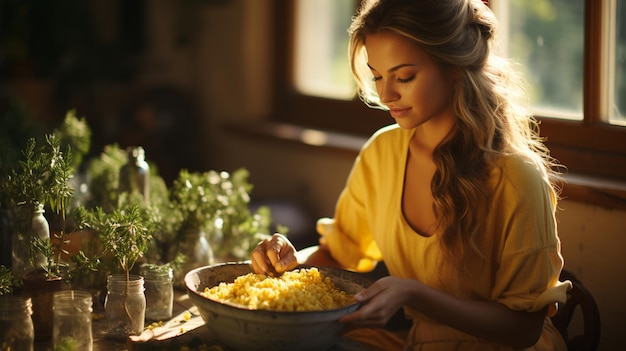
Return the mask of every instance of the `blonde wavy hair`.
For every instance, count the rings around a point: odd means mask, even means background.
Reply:
[[[516,154],[533,163],[556,193],[558,183],[553,160],[538,135],[538,123],[529,112],[521,79],[515,74],[510,61],[494,54],[497,21],[489,8],[481,0],[364,0],[350,27],[349,57],[352,71],[357,82],[361,99],[371,107],[384,108],[379,99],[366,61],[365,42],[368,35],[381,32],[392,32],[408,38],[444,68],[458,70],[462,77],[454,87],[453,109],[458,121],[455,130],[438,146],[433,155],[437,168],[431,186],[439,228],[443,229],[442,241],[446,261],[453,263],[457,271],[462,271],[462,261],[473,253],[482,256],[474,243],[482,228],[481,221],[488,208],[489,196],[486,181],[494,160],[504,155]]]

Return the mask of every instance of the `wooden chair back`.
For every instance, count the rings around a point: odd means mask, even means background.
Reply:
[[[570,280],[573,286],[568,293],[568,298],[565,304],[560,304],[556,315],[551,318],[552,322],[562,335],[566,342],[569,351],[593,351],[597,350],[601,333],[601,321],[598,307],[595,300],[590,292],[576,276],[570,271],[563,269],[560,276],[561,281]],[[571,335],[568,329],[577,308],[581,309],[583,321],[583,329],[582,334]]]

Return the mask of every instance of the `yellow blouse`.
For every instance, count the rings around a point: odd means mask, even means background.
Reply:
[[[419,235],[407,224],[401,209],[402,187],[409,143],[414,131],[401,129],[395,124],[377,131],[363,147],[352,169],[346,186],[339,198],[333,218],[319,219],[317,228],[321,236],[320,243],[327,245],[334,258],[347,268],[359,271],[370,271],[383,257],[391,275],[418,280],[427,285],[454,295],[459,282],[440,274],[438,262],[441,253],[437,233],[429,237]],[[484,223],[485,230],[477,243],[486,260],[473,262],[467,269],[472,274],[471,298],[499,302],[514,310],[538,311],[550,305],[549,316],[555,312],[555,302],[565,302],[569,282],[561,283],[558,279],[563,264],[555,220],[556,197],[535,166],[511,155],[505,159],[491,172],[489,180],[492,190],[492,202]],[[405,313],[415,321],[406,344],[417,350],[474,350],[507,350],[501,346],[488,344],[474,337],[438,323],[409,308],[405,308]],[[543,336],[533,350],[565,350],[565,345],[547,317]],[[393,346],[388,336],[376,337],[381,331],[361,333],[374,344],[383,339],[381,347],[389,351]]]

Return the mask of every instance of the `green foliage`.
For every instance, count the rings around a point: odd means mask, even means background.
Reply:
[[[15,288],[21,286],[21,280],[14,277],[10,269],[9,269],[3,265],[0,265],[0,296],[12,294]]]
[[[126,163],[127,157],[127,153],[116,144],[111,144],[106,146],[100,156],[95,158],[91,159],[87,165],[88,185],[92,196],[92,200],[86,207],[91,208],[96,206],[101,207],[104,211],[109,212],[113,211],[118,205],[118,198],[119,172],[122,166]]]
[[[91,144],[91,131],[84,117],[78,118],[75,110],[71,110],[66,113],[64,121],[59,128],[55,129],[54,133],[60,141],[62,145],[66,145],[74,151],[74,154],[72,166],[74,169],[78,169],[82,163],[83,158],[89,151]]]
[[[182,242],[186,239],[184,235],[192,228],[200,228],[209,234],[209,239],[217,257],[231,257],[242,258],[247,257],[258,241],[268,234],[271,221],[271,213],[269,207],[261,206],[254,214],[250,210],[249,205],[252,186],[248,181],[249,173],[245,168],[240,168],[231,174],[225,171],[219,172],[213,170],[203,173],[181,170],[171,189],[171,203],[174,209],[170,220],[177,221],[172,227],[177,231],[176,242]]]
[[[70,284],[82,282],[88,277],[88,275],[94,272],[97,272],[100,267],[101,263],[100,258],[96,256],[94,257],[87,257],[83,251],[79,251],[77,254],[70,257],[71,262],[70,263],[64,277]]]
[[[49,237],[44,239],[36,237],[33,237],[31,241],[32,251],[35,253],[41,253],[46,259],[46,263],[40,267],[44,272],[47,278],[52,277],[59,274],[60,270],[60,261],[58,265],[54,259],[55,255],[55,249]]]
[[[138,206],[134,205],[123,209],[117,209],[110,213],[106,213],[99,207],[89,210],[79,206],[75,211],[75,216],[79,221],[81,228],[90,228],[98,232],[104,249],[104,254],[112,254],[127,277],[139,257],[142,257],[147,250],[149,242],[152,238],[151,234],[154,224],[147,221]]]

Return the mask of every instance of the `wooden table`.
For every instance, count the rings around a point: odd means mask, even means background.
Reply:
[[[162,321],[161,326],[149,328],[151,322],[146,322],[144,333],[139,336],[134,336],[127,339],[119,339],[108,336],[106,321],[104,317],[104,309],[100,301],[95,303],[92,318],[93,351],[139,351],[178,350],[182,348],[189,351],[200,350],[229,350],[220,344],[210,334],[209,330],[188,297],[185,291],[175,290],[173,310],[173,318],[167,321]],[[51,340],[35,342],[35,351],[53,351]]]
[[[198,313],[196,308],[189,299],[185,291],[175,290],[173,317],[168,321],[163,321],[163,326],[154,328],[148,328],[150,324],[146,322],[145,331],[139,336],[134,336],[127,339],[117,339],[109,337],[104,316],[104,309],[101,303],[95,304],[92,316],[93,351],[176,351],[180,350],[187,351],[236,351],[218,342],[211,333]],[[367,349],[343,338],[328,351],[362,351]],[[35,343],[34,351],[53,351],[51,341],[41,341]]]

